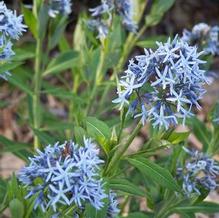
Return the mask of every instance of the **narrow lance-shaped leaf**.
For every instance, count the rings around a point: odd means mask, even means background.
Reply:
[[[181,206],[173,208],[172,211],[176,212],[193,213],[208,213],[206,214],[214,213],[218,213],[219,211],[219,204],[211,202],[203,202],[195,205]]]
[[[43,74],[43,76],[47,76],[46,75],[58,73],[64,70],[72,68],[72,67],[74,63],[74,59],[75,61],[78,56],[78,52],[74,51],[68,51],[66,52],[61,54],[57,57],[52,60],[49,64],[47,68]]]
[[[107,124],[102,121],[97,119],[98,118],[92,117],[87,117],[87,130],[88,134],[96,140],[102,147],[106,153],[107,155],[109,151],[109,143],[111,135],[111,133],[110,129]]]
[[[31,10],[30,10],[24,6],[22,6],[22,12],[24,16],[25,23],[28,27],[35,38],[37,38],[37,21]]]
[[[176,181],[172,176],[169,171],[152,162],[145,158],[141,157],[138,157],[134,158],[129,158],[128,161],[140,171],[140,172],[148,177],[149,177],[155,182],[162,186],[167,188],[173,191],[176,191],[181,192],[181,190]]]
[[[114,190],[117,190],[122,191],[135,196],[140,196],[145,197],[145,192],[137,186],[134,184],[125,179],[111,179],[109,182],[109,187]]]
[[[152,2],[154,3],[153,4],[150,12],[148,16],[147,14],[145,21],[146,21],[146,25],[151,26],[153,26],[159,23],[166,11],[168,11],[173,5],[175,1],[176,0],[156,0]]]

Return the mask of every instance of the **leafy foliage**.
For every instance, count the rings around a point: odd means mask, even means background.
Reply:
[[[195,217],[197,213],[215,214],[219,212],[219,204],[204,200],[217,185],[216,177],[219,171],[218,163],[213,158],[219,151],[219,102],[214,105],[205,121],[201,121],[195,114],[191,116],[192,105],[200,109],[200,100],[204,92],[202,88],[203,81],[207,82],[204,71],[209,70],[219,43],[217,26],[211,28],[210,33],[207,25],[200,24],[193,29],[188,38],[198,36],[201,40],[203,35],[211,38],[207,47],[213,49],[209,54],[196,52],[202,50],[202,46],[197,48],[182,39],[170,41],[168,35],[143,35],[147,29],[157,25],[174,5],[175,0],[101,1],[100,5],[90,10],[82,8],[76,21],[69,18],[71,11],[77,10],[75,1],[65,0],[34,0],[32,8],[21,3],[21,15],[16,17],[16,13],[5,9],[1,2],[2,17],[0,32],[0,79],[5,78],[3,89],[7,88],[12,93],[19,93],[20,98],[14,102],[9,97],[0,102],[0,109],[12,110],[16,124],[29,143],[22,142],[16,132],[8,136],[0,135],[0,154],[11,153],[22,160],[28,165],[18,173],[23,175],[19,182],[15,173],[9,178],[0,178],[0,213],[8,210],[12,218],[62,217],[99,218],[153,218],[164,218],[176,213],[184,217]],[[129,109],[122,106],[120,112],[112,102],[115,98],[117,84],[119,97],[123,105],[129,102]],[[202,146],[202,151],[190,150],[191,145],[190,136],[197,139]],[[27,27],[27,33],[12,50],[7,40],[18,39]],[[187,129],[183,131],[177,130],[176,126],[185,116]],[[160,123],[168,123],[165,129],[158,123],[152,127],[156,114]],[[140,112],[136,114],[135,101],[137,99]],[[151,117],[142,123],[139,117]],[[7,29],[8,22],[17,21]],[[128,62],[133,53],[138,56]],[[99,148],[90,149],[94,142]],[[142,48],[146,49],[144,55],[140,55]],[[189,179],[195,177],[196,185]],[[86,141],[86,146],[83,145],[85,138],[92,138]],[[184,38],[188,36],[188,32],[184,31]],[[136,147],[138,137],[142,139]],[[130,119],[131,113],[137,120]],[[207,32],[201,32],[203,26]],[[144,210],[140,211],[145,201]],[[141,94],[138,88],[141,83]],[[128,214],[123,212],[128,208]],[[206,64],[202,59],[208,60]]]

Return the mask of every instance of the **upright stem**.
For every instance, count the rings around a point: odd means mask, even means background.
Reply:
[[[123,155],[127,150],[134,139],[141,129],[142,127],[142,123],[140,120],[138,124],[132,133],[129,137],[127,141],[124,145],[120,145],[120,148],[119,149],[112,158],[108,165],[106,170],[105,173],[105,174],[109,174],[114,167],[116,165],[120,162],[119,161]]]
[[[76,117],[74,111],[75,106],[75,102],[73,97],[70,102],[69,111],[69,118],[68,116],[69,123],[73,123],[75,121],[77,125],[78,123],[77,115]],[[75,74],[71,92],[73,96],[74,95],[77,94],[79,83],[79,72],[76,73],[78,74]],[[67,138],[71,138],[73,133],[73,131],[71,130],[67,130],[69,131],[66,131]]]
[[[97,88],[100,83],[101,83],[103,76],[103,72],[102,72],[104,68],[105,56],[105,51],[104,47],[102,47],[100,57],[100,59],[96,73],[94,86],[93,86],[90,96],[86,110],[86,114],[88,114],[90,111],[92,104],[93,101],[96,95]]]
[[[41,80],[41,73],[40,69],[41,61],[41,41],[38,37],[36,44],[36,48],[35,67],[34,83],[34,87],[33,106],[33,123],[34,129],[38,129],[40,126],[40,119],[41,121],[40,112],[40,98]],[[35,134],[34,139],[34,147],[35,149],[39,147],[39,140],[37,136]]]

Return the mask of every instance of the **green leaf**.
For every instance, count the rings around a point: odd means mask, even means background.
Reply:
[[[0,145],[2,145],[3,151],[4,152],[11,152],[20,158],[26,161],[31,154],[30,149],[31,149],[31,145],[23,143],[17,142],[10,140],[5,137],[0,135]]]
[[[107,209],[107,205],[108,203],[106,199],[105,202],[105,207],[100,210],[95,209],[92,205],[88,204],[86,205],[85,210],[85,216],[83,217],[101,218],[105,218],[106,217]]]
[[[216,126],[218,126],[219,122],[218,117],[219,119],[219,102],[216,102],[216,103],[213,107],[210,114],[210,118],[212,123]]]
[[[165,42],[167,39],[167,37],[163,35],[159,35],[161,36],[157,36],[147,37],[146,40],[141,41],[137,42],[137,46],[144,48],[156,48],[156,42]]]
[[[24,19],[25,23],[28,27],[35,38],[37,38],[37,21],[31,10],[30,10],[23,5],[22,8],[22,14],[24,15]]]
[[[41,40],[44,39],[45,35],[46,35],[47,25],[49,18],[48,11],[49,9],[47,4],[42,4],[42,5],[39,12],[38,17],[38,23],[37,21],[38,26],[37,30],[38,36]]]
[[[5,197],[7,189],[7,182],[0,178],[0,209],[2,205],[1,204],[3,201]]]
[[[209,129],[205,126],[204,122],[201,122],[198,118],[194,117],[187,121],[187,123],[192,129],[192,131],[198,139],[203,145],[204,147],[204,151],[206,152],[210,145],[211,140],[212,138],[212,134]]]
[[[88,128],[90,133],[95,136],[99,136],[109,139],[111,135],[111,133],[110,129],[107,125],[107,124],[102,121],[97,119],[98,118],[92,117],[87,117],[87,126]]]
[[[49,64],[47,68],[43,74],[43,76],[47,76],[46,75],[59,73],[60,71],[64,71],[64,70],[72,68],[75,62],[74,62],[78,56],[78,52],[74,51],[68,51],[61,54],[57,57],[52,60]]]
[[[73,100],[75,104],[79,105],[85,103],[85,99],[84,99],[80,96],[78,96],[78,95],[68,91],[69,90],[60,87],[56,87],[52,86],[49,84],[45,82],[43,82],[43,86],[44,90],[40,92],[43,93],[49,94],[61,99],[72,100]]]
[[[74,129],[74,136],[76,140],[76,141],[78,144],[82,144],[83,143],[83,139],[85,135],[86,137],[86,132],[82,127],[78,126],[77,125]]]
[[[129,194],[136,196],[140,196],[145,197],[145,195],[146,195],[144,191],[134,184],[125,179],[112,179],[110,180],[109,181],[109,187],[114,190],[117,190],[122,191]]]
[[[19,88],[23,91],[30,96],[33,96],[33,93],[31,87],[30,88],[27,84],[27,78],[24,78],[23,75],[21,77],[22,71],[21,69],[21,72],[18,68],[15,74],[14,72],[13,75],[8,78],[8,81],[15,86]]]
[[[190,132],[173,132],[167,137],[163,136],[165,137],[161,138],[168,141],[172,144],[179,144],[181,142],[185,141],[188,137],[190,134]]]
[[[0,74],[3,73],[8,72],[6,71],[10,71],[14,69],[23,64],[23,62],[9,62],[1,64],[0,65]]]
[[[211,202],[203,202],[195,205],[183,206],[176,207],[172,209],[172,211],[180,213],[180,212],[189,213],[208,213],[206,214],[214,213],[218,213],[219,211],[219,204]]]
[[[15,51],[15,57],[14,55],[12,59],[14,63],[15,61],[19,62],[17,61],[22,61],[33,58],[34,56],[35,58],[35,54],[34,51],[31,50],[31,48],[26,49],[16,48]]]
[[[80,16],[76,25],[74,33],[73,41],[73,45],[75,50],[80,52],[83,48],[86,43],[85,30],[84,32],[83,25],[83,16]]]
[[[173,5],[175,2],[175,0],[154,0],[153,3],[150,13],[146,17],[145,21],[147,26],[153,26],[159,23],[163,16],[164,16],[165,12],[169,10]]]
[[[38,130],[34,129],[33,130],[35,135],[39,137],[40,140],[43,145],[53,144],[57,141],[56,137],[51,136],[50,134],[43,131]]]
[[[23,218],[24,214],[24,206],[21,201],[15,198],[16,199],[14,199],[10,202],[9,207],[12,217],[13,218]]]
[[[108,128],[107,124],[102,121],[97,119],[98,118],[92,117],[87,117],[86,121],[87,125],[87,131],[90,136],[96,139],[103,148],[106,153],[106,155],[109,151],[109,141],[111,136],[111,132],[109,126]]]
[[[39,129],[42,131],[52,131],[57,130],[61,131],[62,130],[73,129],[74,127],[75,126],[71,123],[67,122],[63,122],[59,121],[59,122],[54,121],[50,122],[52,121],[47,121],[47,123],[45,127]]]
[[[129,158],[128,161],[140,171],[140,172],[148,177],[149,177],[155,182],[162,186],[167,188],[173,191],[176,191],[181,192],[181,189],[176,182],[176,181],[172,176],[169,171],[152,162],[145,158],[141,157],[136,157],[134,158]]]
[[[69,44],[65,36],[63,35],[62,35],[59,41],[59,48],[61,52],[65,52],[71,49]]]
[[[67,24],[66,17],[62,17],[59,22],[56,26],[54,33],[53,33],[51,38],[50,39],[49,47],[50,51],[52,49],[59,43],[60,39],[62,36],[65,30]]]
[[[31,147],[31,145],[23,143],[19,143],[19,142],[12,141],[1,135],[0,136],[0,144],[4,145],[3,146],[3,152],[13,152],[20,151],[24,149],[30,149]]]

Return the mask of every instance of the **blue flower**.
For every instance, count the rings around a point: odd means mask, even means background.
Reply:
[[[57,16],[57,14],[65,15],[66,16],[70,14],[71,12],[71,1],[69,0],[50,0],[49,9],[49,16],[51,16],[53,18]]]
[[[205,54],[219,55],[219,28],[218,26],[214,26],[212,27],[204,23],[201,23],[197,24],[193,27],[191,32],[185,29],[183,32],[183,34],[182,39],[192,45],[196,45],[200,47],[203,51],[204,49]]]
[[[12,49],[12,44],[11,40],[18,40],[19,38],[22,34],[22,32],[26,31],[26,26],[22,23],[23,19],[23,15],[17,16],[16,11],[12,11],[8,9],[3,1],[1,1],[0,4],[0,63],[4,63],[10,61],[10,58],[15,54]],[[5,72],[0,74],[0,77],[6,80],[11,75],[10,72]]]
[[[8,9],[4,3],[5,2],[0,2],[0,15],[1,13],[0,20],[0,32],[4,35],[10,37],[10,38],[18,40],[19,38],[22,34],[22,32],[26,31],[26,25],[25,25],[22,23],[23,19],[23,15],[17,16],[16,11],[14,11],[14,12]]]
[[[187,117],[192,115],[191,111],[193,106],[194,106],[200,109],[199,101],[205,92],[203,84],[208,82],[205,72],[200,65],[206,63],[198,58],[203,54],[202,52],[198,53],[196,47],[190,46],[184,41],[180,39],[176,36],[174,40],[169,40],[165,43],[157,43],[158,48],[154,51],[145,49],[145,54],[136,57],[130,61],[128,67],[118,84],[117,92],[119,97],[112,101],[120,105],[120,109],[126,105],[130,106],[128,112],[132,114],[135,117],[141,117],[142,123],[145,124],[147,120],[151,121],[154,127],[164,127],[167,129],[171,126],[175,126],[178,122],[178,118],[182,118],[184,124]]]
[[[98,35],[97,38],[101,39],[102,38],[106,38],[106,37],[108,34],[108,29],[107,25],[104,24],[101,20],[97,19],[93,19],[89,20],[87,24],[88,24],[88,28],[89,28],[93,31],[97,31]]]
[[[7,39],[3,36],[1,36],[0,39],[0,61],[9,61],[12,55],[13,56],[15,54],[12,49],[12,45],[14,45],[10,42],[12,41],[6,40]]]
[[[132,1],[130,0],[125,0],[127,1],[121,0],[116,0],[115,3],[116,10],[119,15],[121,16],[123,25],[124,25],[127,30],[131,32],[136,32],[137,28],[137,26],[135,22],[133,21],[133,17],[134,15]]]
[[[109,195],[109,204],[107,210],[107,218],[113,218],[117,216],[120,211],[118,208],[118,202],[116,198],[117,197],[115,193],[110,190]]]
[[[48,145],[43,151],[37,150],[37,153],[34,157],[30,158],[30,164],[19,171],[18,179],[28,188],[29,192],[26,198],[33,196],[36,196],[34,208],[40,207],[44,211],[51,206],[55,212],[59,207],[61,205],[71,205],[73,204],[79,207],[84,207],[86,203],[92,204],[96,209],[100,209],[104,206],[103,199],[107,197],[103,187],[104,183],[100,177],[100,169],[99,165],[103,163],[103,162],[98,156],[99,151],[96,149],[96,145],[89,139],[84,138],[84,146],[80,146],[71,141],[61,145],[57,143],[53,146]]]
[[[137,26],[133,20],[133,6],[130,0],[122,1],[124,0],[114,0],[116,1],[108,0],[102,0],[100,5],[94,8],[89,9],[90,13],[91,11],[91,16],[95,18],[88,21],[88,26],[92,27],[92,29],[97,31],[98,33],[98,38],[105,38],[107,35],[109,31],[110,26],[112,22],[113,13],[115,12],[117,14],[121,17],[122,23],[127,30],[131,32],[136,32],[137,28]]]
[[[219,174],[219,166],[214,159],[211,158],[205,154],[202,153],[197,151],[191,151],[186,148],[183,149],[190,155],[190,157],[186,162],[184,167],[179,169],[179,175],[182,179],[183,184],[183,189],[188,196],[189,196],[193,193],[197,193],[199,196],[201,192],[200,192],[199,188],[201,186],[210,191],[210,190],[214,190],[216,189],[218,185],[216,181],[218,181],[216,179]]]

